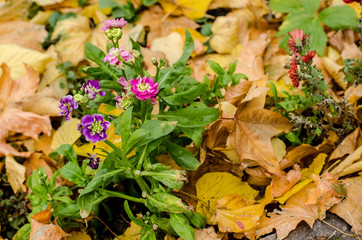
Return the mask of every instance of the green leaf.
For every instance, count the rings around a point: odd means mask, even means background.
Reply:
[[[114,127],[115,125],[115,130],[118,135],[120,135],[123,143],[127,143],[129,139],[131,132],[131,127],[132,115],[133,107],[130,107],[123,113],[121,117],[113,121]]]
[[[179,77],[180,73],[183,75],[185,74],[185,70],[189,70],[189,67],[186,67],[187,60],[188,60],[194,48],[194,42],[190,33],[186,28],[185,35],[185,42],[184,51],[182,55],[178,61],[170,68],[166,68],[162,69],[161,73],[162,73],[158,82],[159,84],[159,88],[160,90],[164,88],[166,83],[166,80],[175,78],[175,75]]]
[[[155,120],[150,120],[142,124],[140,128],[133,132],[125,148],[125,153],[129,153],[127,152],[133,147],[139,147],[144,145],[150,142],[163,136],[167,135],[173,131],[176,126],[176,122],[165,121]]]
[[[191,153],[182,147],[178,145],[168,141],[166,141],[166,146],[167,150],[172,157],[176,163],[184,169],[194,171],[199,167],[200,163]]]
[[[28,178],[27,182],[29,187],[32,191],[32,193],[36,195],[42,199],[43,200],[49,199],[48,198],[47,193],[48,195],[48,190],[46,186],[45,186],[40,178],[40,177],[37,170],[34,169],[32,175]]]
[[[95,199],[94,193],[87,193],[89,194],[85,194],[79,197],[78,196],[77,203],[78,204],[80,211],[80,216],[83,218],[87,218],[89,215],[93,207],[93,203]]]
[[[328,39],[320,22],[316,19],[315,19],[310,26],[311,27],[305,31],[309,34],[310,34],[310,46],[311,50],[316,50],[318,54],[318,55],[323,56],[325,51],[325,47]]]
[[[102,68],[104,72],[105,72],[111,76],[116,80],[119,78],[113,73],[113,72],[107,65],[107,64],[103,62],[104,56],[105,58],[105,53],[100,49],[94,45],[89,42],[86,42],[84,52],[85,52],[85,56],[90,60],[94,62]]]
[[[73,162],[75,165],[79,166],[78,164],[77,155],[74,149],[71,145],[67,144],[63,144],[55,151],[57,154],[65,156],[68,160]]]
[[[350,7],[345,5],[343,6],[334,6],[323,9],[320,13],[319,16],[320,21],[321,21],[334,30],[349,28],[356,28],[358,25],[358,18],[356,12]]]
[[[176,111],[171,111],[165,112],[160,115],[157,116],[160,118],[165,118],[172,121],[177,121],[177,126],[184,127],[201,127],[211,123],[217,120],[219,116],[219,110],[215,108],[202,107],[200,108],[188,107],[186,108],[180,109]]]
[[[318,9],[320,4],[320,0],[301,0],[303,1],[299,1],[302,6],[303,10],[305,13],[313,16],[316,12]]]
[[[100,83],[101,84],[101,88],[111,89],[116,91],[120,91],[122,89],[121,85],[117,82],[108,80],[101,80]]]
[[[13,238],[13,240],[20,240],[29,239],[30,237],[31,228],[31,224],[30,223],[26,223],[28,224],[23,225],[17,232]]]
[[[72,182],[80,186],[80,187],[84,187],[86,184],[87,180],[85,176],[84,177],[83,172],[81,168],[73,163],[74,162],[68,162],[60,171],[60,176],[67,179]]]
[[[190,225],[186,217],[182,214],[180,214],[170,213],[170,221],[171,225],[176,232],[181,238],[189,240],[194,240],[195,238],[195,232],[193,228]]]
[[[148,7],[154,5],[156,2],[157,4],[157,0],[142,0],[142,3],[146,6]]]
[[[302,7],[299,1],[295,0],[287,0],[289,1],[283,0],[271,0],[270,3],[270,7],[273,11],[283,13],[298,12],[300,11]]]
[[[134,216],[130,208],[127,200],[125,200],[124,203],[124,208],[127,215],[131,220],[132,221],[138,225],[144,227],[148,227],[148,225],[146,224],[140,219]]]
[[[166,218],[158,217],[154,214],[153,214],[150,219],[153,224],[155,224],[161,229],[172,235],[178,235],[172,227],[170,223],[170,219]]]
[[[217,63],[215,61],[209,60],[207,62],[211,68],[215,73],[219,75],[223,75],[226,71]]]
[[[98,7],[99,9],[108,8],[113,8],[118,6],[119,5],[117,1],[111,0],[103,0],[98,2]]]
[[[147,195],[147,198],[146,205],[150,204],[152,206],[158,209],[159,212],[178,213],[183,213],[188,211],[188,210],[187,206],[183,203],[181,199],[173,195],[166,193],[156,193],[152,195]]]
[[[200,147],[201,142],[202,138],[202,133],[204,132],[204,128],[202,127],[195,127],[191,128],[185,127],[181,127],[181,129],[186,136],[194,141],[197,146]]]
[[[162,97],[162,99],[166,101],[168,104],[173,105],[182,105],[186,103],[190,103],[197,97],[201,95],[201,94],[205,89],[205,85],[203,84],[199,84],[192,87],[188,90],[170,96]]]
[[[190,221],[196,228],[201,229],[199,228],[204,228],[206,225],[206,218],[203,214],[196,212],[189,211],[185,213],[185,214]]]

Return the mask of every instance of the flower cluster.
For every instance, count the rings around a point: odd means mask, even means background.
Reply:
[[[102,28],[103,31],[110,30],[108,29],[115,28],[123,28],[127,23],[128,22],[123,19],[125,18],[120,18],[122,19],[111,19],[107,20],[104,22],[104,26]]]
[[[304,31],[295,29],[291,32],[288,32],[291,38],[288,41],[288,46],[290,51],[290,55],[292,55],[292,59],[290,61],[288,73],[294,87],[298,87],[299,86],[299,82],[301,79],[301,77],[298,71],[298,65],[305,64],[310,64],[312,60],[316,54],[316,51],[313,51],[307,50],[307,45],[308,41],[307,34],[302,32]]]
[[[148,78],[139,76],[135,79],[131,79],[129,82],[132,87],[131,88],[132,93],[135,94],[136,97],[142,101],[146,101],[148,99],[152,100],[152,104],[155,104],[155,100],[158,92],[159,91],[158,86],[159,86],[157,82],[155,84],[152,77]]]
[[[87,165],[91,167],[94,170],[98,169],[99,165],[100,159],[94,151],[96,146],[94,145],[92,150],[93,150],[92,154],[87,153],[88,157],[89,162],[90,161]]]

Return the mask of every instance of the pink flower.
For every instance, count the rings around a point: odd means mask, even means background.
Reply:
[[[125,88],[128,87],[128,83],[125,77],[120,77],[117,81],[119,84]]]
[[[104,26],[102,28],[103,31],[105,31],[111,28],[123,28],[127,23],[128,22],[123,19],[125,18],[120,18],[122,19],[113,19],[107,20],[104,22]]]
[[[291,78],[293,86],[296,87],[300,86],[299,85],[299,80],[298,69],[297,62],[295,58],[292,58],[290,62],[290,68],[288,72],[289,73],[289,77]]]
[[[118,57],[120,54],[120,50],[116,48],[114,48],[114,47],[110,49],[108,54],[103,58],[105,64],[108,61],[110,65],[117,65],[119,64],[119,60]]]
[[[120,54],[123,60],[126,61],[131,60],[133,57],[131,53],[125,50],[121,49]]]
[[[292,32],[288,32],[291,38],[289,39],[288,40],[288,44],[289,50],[293,52],[297,52],[297,51],[300,47],[305,46],[306,42],[306,33],[303,33],[303,30],[298,30],[295,28]]]
[[[307,63],[313,59],[316,54],[316,51],[309,51],[308,49],[308,53],[300,59],[305,63]]]
[[[148,99],[152,100],[152,104],[155,104],[155,100],[158,92],[158,83],[154,83],[153,79],[151,76],[150,78],[144,77],[142,79],[140,75],[137,79],[131,79],[129,82],[132,87],[131,88],[132,93],[134,93],[136,97],[142,101],[146,101]]]

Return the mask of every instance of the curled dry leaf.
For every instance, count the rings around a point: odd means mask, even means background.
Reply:
[[[205,228],[200,230],[196,229],[195,232],[195,240],[220,240],[221,238],[220,239],[216,233],[215,234],[215,229],[212,227],[208,227],[210,228]]]
[[[0,108],[1,112],[0,117],[0,123],[2,127],[0,129],[0,141],[4,142],[4,141],[7,136],[9,131],[19,132],[29,137],[36,139],[41,132],[45,133],[49,133],[51,128],[49,117],[45,116],[41,116],[31,112],[22,111],[22,105],[30,99],[38,87],[39,77],[38,73],[30,67],[27,67],[28,74],[22,78],[16,79],[15,80],[10,77],[10,69],[5,64],[1,64],[2,74],[0,78]],[[0,154],[8,154],[8,148],[4,149],[0,149]]]
[[[246,199],[252,200],[257,196],[258,192],[251,188],[246,182],[242,182],[241,179],[229,173],[223,172],[213,172],[204,174],[197,182],[196,185],[197,197],[199,200],[197,204],[196,211],[205,215],[208,223],[215,212],[215,202],[220,199],[226,196],[234,194],[242,196]]]
[[[362,185],[362,176],[357,176],[359,177],[349,178],[341,180],[341,183],[346,190],[346,198],[341,202],[337,204],[330,209],[331,212],[336,214],[343,219],[352,226],[352,231],[357,234],[362,234],[362,207],[361,203]]]
[[[362,145],[361,145],[352,153],[340,163],[339,163],[337,167],[332,170],[332,173],[336,174],[339,176],[344,176],[352,173],[357,172],[362,170]]]
[[[247,181],[250,185],[261,186],[266,186],[270,184],[271,180],[271,174],[267,172],[264,168],[260,167],[256,167],[254,168],[247,168],[246,167],[245,172],[249,175]]]
[[[24,192],[26,191],[26,188],[24,184],[23,184],[25,180],[25,175],[26,167],[22,165],[17,162],[16,161],[12,156],[6,156],[5,161],[5,168],[9,183],[15,193],[16,193],[20,190]]]
[[[50,180],[53,175],[53,172],[50,166],[55,167],[56,167],[56,163],[50,158],[40,153],[32,153],[32,154],[23,164],[24,167],[26,167],[26,173],[25,175],[27,179],[31,174],[32,174],[33,170],[37,170],[41,167],[44,167],[45,170],[48,178]]]
[[[358,139],[361,134],[360,132],[360,128],[356,128],[353,132],[348,135],[337,147],[332,153],[329,159],[329,161],[336,159],[342,158],[343,157],[347,154],[350,154],[354,152],[358,146]]]
[[[288,191],[299,181],[301,177],[301,173],[298,171],[294,170],[290,170],[287,174],[281,176],[273,175],[273,178],[271,184],[272,193],[273,197],[279,197],[283,195],[284,193]]]

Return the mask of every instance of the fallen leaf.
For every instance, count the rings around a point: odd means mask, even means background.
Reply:
[[[254,167],[252,168],[246,168],[244,169],[247,174],[249,175],[247,181],[250,185],[261,186],[266,186],[270,184],[271,180],[271,174],[267,172],[264,168],[260,167]]]
[[[352,153],[335,167],[332,171],[332,173],[342,177],[343,176],[356,172],[358,172],[362,170],[362,145],[361,145]]]
[[[58,116],[59,116],[59,103],[60,99],[54,92],[52,88],[48,87],[47,87],[42,90],[37,92],[32,99],[23,105],[23,110],[35,113],[39,115]]]
[[[274,153],[276,157],[279,162],[283,159],[286,154],[286,146],[284,142],[278,138],[276,137],[275,137],[271,139],[271,143],[274,151]]]
[[[31,218],[31,226],[30,239],[33,240],[50,240],[48,239],[56,240],[60,240],[70,235],[66,233],[57,225],[51,224],[49,224],[52,214],[51,204],[49,204],[47,208],[45,210],[33,215]]]
[[[232,104],[237,105],[245,96],[248,92],[252,84],[251,82],[244,79],[241,79],[239,84],[236,84],[238,85],[232,87],[228,87],[224,97],[226,98],[224,99]]]
[[[51,127],[49,117],[45,116],[41,116],[31,112],[22,111],[22,105],[31,99],[31,98],[38,86],[39,74],[30,67],[27,67],[28,74],[22,78],[13,80],[10,75],[10,69],[4,64],[1,65],[2,73],[0,80],[0,108],[1,112],[0,117],[0,123],[2,127],[0,130],[0,141],[4,142],[5,139],[10,131],[19,132],[36,140],[41,132],[46,134],[50,132]]]
[[[136,224],[132,221],[130,225],[131,226],[127,228],[123,235],[116,237],[120,240],[139,240],[141,239],[141,235],[140,231],[142,230],[142,227]]]
[[[196,209],[196,211],[205,215],[208,222],[209,222],[215,211],[215,202],[220,199],[231,194],[238,194],[250,200],[255,198],[258,192],[251,188],[246,182],[242,182],[241,179],[229,173],[223,172],[213,172],[204,174],[197,182],[196,185],[197,198],[199,199]]]
[[[159,2],[166,13],[173,15],[184,15],[188,17],[193,20],[196,19],[204,17],[205,14],[211,1],[211,0],[194,1],[190,0],[159,0]]]
[[[17,44],[23,47],[28,48],[39,51],[42,51],[41,43],[43,42],[47,35],[47,33],[44,26],[35,24],[29,22],[17,20],[15,21],[0,22],[0,44]]]
[[[17,162],[16,161],[12,156],[6,156],[5,161],[5,168],[9,183],[15,193],[17,193],[20,189],[23,193],[24,192],[26,191],[26,187],[23,183],[25,180],[25,175],[26,167],[22,165]]]
[[[342,70],[343,69],[343,65],[340,65],[334,61],[327,57],[323,57],[322,59],[324,66],[327,71],[333,78],[336,83],[344,90],[346,90],[347,86],[347,82],[344,79],[345,76]]]
[[[81,134],[77,129],[78,124],[80,124],[80,120],[72,117],[70,121],[65,121],[64,123],[55,133],[52,140],[51,147],[54,151],[55,150],[59,147],[64,144],[70,144],[72,145],[81,135]]]
[[[15,79],[20,78],[27,74],[27,68],[24,64],[30,66],[39,73],[43,73],[45,69],[46,63],[50,61],[51,57],[45,53],[41,53],[41,52],[26,48],[20,46],[15,44],[0,44],[0,64],[4,63],[11,68],[11,77]]]
[[[34,24],[47,25],[48,23],[48,21],[53,12],[54,11],[38,11],[38,12],[32,19],[31,18],[29,22]]]
[[[33,170],[37,170],[41,167],[44,167],[45,170],[48,178],[50,180],[53,175],[53,172],[48,163],[48,162],[52,163],[53,166],[56,166],[56,163],[51,161],[53,160],[52,159],[40,153],[32,153],[32,154],[23,164],[24,167],[26,167],[26,174],[25,172],[26,179],[32,174]]]
[[[350,154],[355,151],[358,145],[358,136],[361,135],[360,132],[360,128],[356,128],[355,130],[346,137],[344,139],[337,147],[332,153],[329,159],[329,161],[341,158],[347,154]]]
[[[215,229],[212,227],[207,227],[209,228],[205,228],[198,230],[200,229],[195,229],[195,240],[220,240],[221,238],[220,239],[216,233],[215,234]]]
[[[91,29],[89,25],[89,19],[81,15],[77,14],[76,18],[70,18],[57,22],[57,24],[52,35],[52,39],[56,39],[60,35],[60,40],[56,43],[55,48],[59,54],[63,62],[68,61],[72,62],[73,65],[76,65],[85,58],[84,52],[84,48],[87,41],[91,43],[99,48],[104,51],[106,50],[105,48],[108,41],[107,37],[101,29],[102,24],[99,24],[95,29]]]
[[[362,221],[361,223],[362,215],[361,195],[362,191],[362,176],[357,176],[359,177],[349,178],[341,180],[341,183],[346,190],[346,195],[345,199],[341,202],[337,204],[330,209],[331,212],[336,214],[343,219],[350,225],[352,226],[352,231],[357,234],[362,234]]]
[[[183,52],[184,42],[182,39],[182,37],[179,33],[175,32],[173,32],[166,37],[154,39],[151,46],[151,51],[157,52],[157,51],[161,52],[165,54],[167,59],[170,66],[177,62],[178,60],[181,56]]]
[[[0,9],[0,21],[7,21],[16,19],[20,19],[24,20],[27,18],[28,14],[28,8],[30,7],[31,3],[30,1],[24,0],[13,0],[11,1],[6,1],[2,2],[2,5]]]
[[[270,188],[267,188],[265,194],[265,198],[258,203],[254,204],[254,202],[246,199],[240,195],[236,194],[228,195],[216,201],[215,206],[215,213],[210,220],[212,224],[218,224],[218,227],[221,232],[234,232],[238,233],[247,231],[253,229],[257,226],[259,218],[264,214],[264,210],[265,206],[273,200]]]
[[[58,3],[60,3],[64,0],[34,0],[34,3],[35,1],[38,5],[43,6],[50,5]]]
[[[238,27],[237,18],[233,17],[229,17],[219,16],[221,17],[217,17],[211,28],[213,35],[211,39],[210,40],[210,45],[216,52],[224,54],[226,53],[230,53],[238,42]]]
[[[287,174],[281,176],[273,175],[273,178],[271,184],[270,184],[272,192],[273,197],[278,197],[282,196],[285,192],[289,191],[300,179],[302,174],[298,171],[294,170],[290,170]]]

